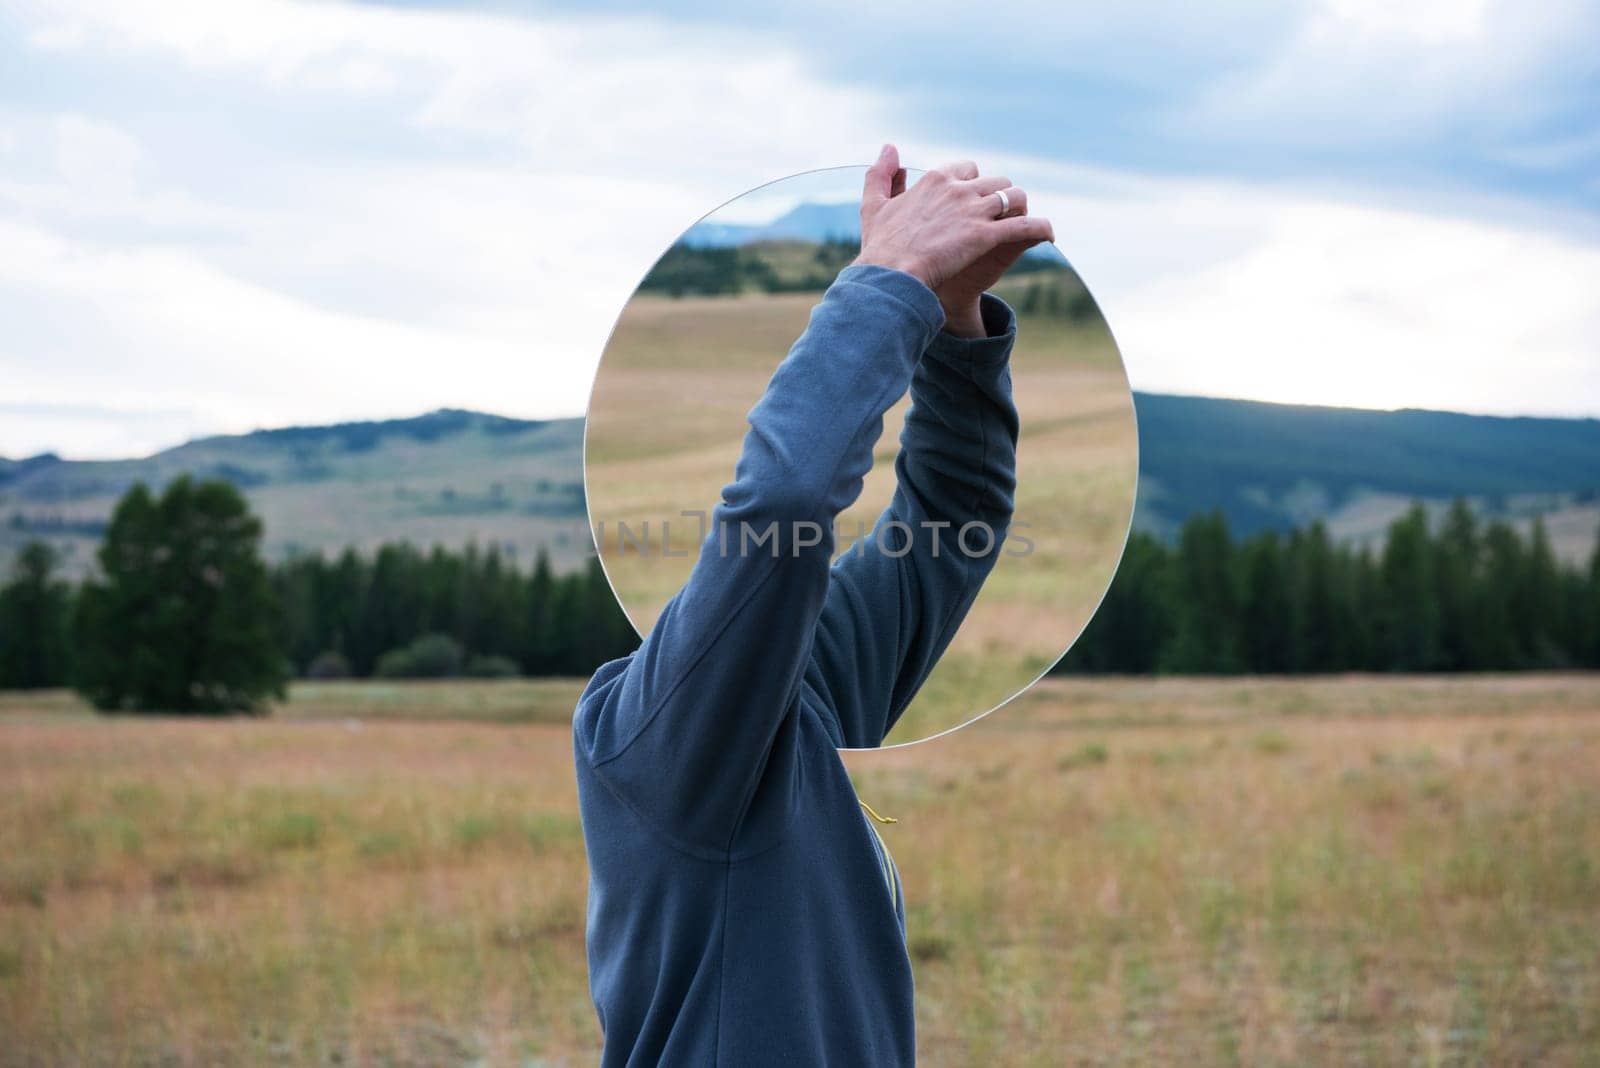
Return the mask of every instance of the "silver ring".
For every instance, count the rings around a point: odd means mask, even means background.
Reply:
[[[1008,213],[1010,209],[1010,201],[1006,194],[1003,190],[997,190],[996,194],[1000,199],[1000,210],[997,218],[1004,218]]]

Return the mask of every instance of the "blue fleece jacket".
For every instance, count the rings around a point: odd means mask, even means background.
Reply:
[[[914,1063],[913,985],[899,877],[850,780],[837,748],[879,747],[946,647],[1002,548],[1012,511],[1018,424],[1008,367],[1016,317],[993,293],[980,298],[987,338],[964,339],[943,331],[944,313],[933,291],[909,273],[865,263],[841,270],[750,413],[741,455],[711,519],[692,572],[634,654],[599,667],[579,700],[573,721],[577,785],[590,874],[586,935],[591,992],[604,1035],[603,1066],[906,1065]],[[912,402],[896,459],[897,491],[865,539],[834,528],[835,517],[859,495],[887,411],[910,387]],[[850,546],[835,562],[836,533]]]

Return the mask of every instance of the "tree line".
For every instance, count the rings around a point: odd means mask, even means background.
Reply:
[[[1054,670],[1075,673],[1294,673],[1351,671],[1449,671],[1600,668],[1600,537],[1585,566],[1563,565],[1554,553],[1544,523],[1536,517],[1526,538],[1505,520],[1483,521],[1459,498],[1435,526],[1419,502],[1390,524],[1381,547],[1355,547],[1333,541],[1321,520],[1285,533],[1270,530],[1236,540],[1220,509],[1189,517],[1171,546],[1145,532],[1131,533],[1118,572],[1083,635]]]
[[[292,677],[582,675],[631,650],[638,641],[595,559],[578,572],[556,575],[543,552],[528,573],[513,567],[496,549],[422,550],[408,544],[386,544],[367,556],[350,549],[331,559],[307,553],[270,566],[260,557],[261,524],[230,482],[176,478],[159,496],[138,483],[118,501],[97,554],[98,572],[75,586],[59,578],[57,552],[40,540],[23,546],[0,593],[0,689],[72,685],[102,711],[159,710],[180,713],[261,711]]]
[[[595,558],[574,573],[556,575],[542,552],[532,570],[520,570],[493,548],[423,549],[404,543],[386,544],[370,554],[300,555],[270,566],[260,556],[261,525],[231,483],[181,477],[157,495],[138,484],[117,504],[98,552],[98,571],[76,586],[59,577],[56,553],[43,541],[24,546],[0,590],[0,689],[72,685],[103,710],[258,711],[294,677],[584,676],[638,644]],[[1220,509],[1190,517],[1171,545],[1143,531],[1130,534],[1120,567],[1094,617],[1056,671],[1083,673],[1257,673],[1600,668],[1600,539],[1584,567],[1561,564],[1539,519],[1525,537],[1504,520],[1482,521],[1458,499],[1435,528],[1419,503],[1391,524],[1380,547],[1336,543],[1320,520],[1299,529],[1234,538]]]
[[[556,576],[542,549],[531,572],[518,569],[494,548],[453,550],[437,546],[426,552],[408,543],[390,543],[367,557],[348,549],[334,559],[304,554],[271,568],[271,581],[280,609],[280,646],[299,673],[314,676],[435,676],[448,674],[555,676],[587,675],[606,660],[624,655],[637,644],[637,636],[619,607],[595,556],[579,571]]]
[[[1017,302],[1017,313],[1023,315],[1063,318],[1080,325],[1091,321],[1099,315],[1098,309],[1089,293],[1079,285],[1069,285],[1065,273],[1057,273],[1054,277],[1031,280]]]
[[[786,257],[782,271],[769,257],[763,245],[709,246],[674,244],[651,268],[638,287],[640,291],[662,293],[673,297],[737,295],[749,291],[767,293],[824,291],[840,270],[860,254],[860,240],[831,237],[816,243],[808,261],[787,262],[794,257]]]

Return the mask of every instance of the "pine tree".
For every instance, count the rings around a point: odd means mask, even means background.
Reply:
[[[1291,655],[1291,611],[1285,565],[1279,535],[1274,531],[1266,531],[1247,542],[1242,553],[1243,584],[1240,625],[1240,631],[1246,667],[1253,672],[1278,673],[1289,670]]]
[[[1176,631],[1162,668],[1174,672],[1227,673],[1244,669],[1238,641],[1239,602],[1234,571],[1233,553],[1226,518],[1219,507],[1206,514],[1192,516],[1183,524],[1175,565]]]
[[[1591,553],[1588,566],[1583,601],[1584,637],[1581,642],[1581,655],[1583,666],[1600,669],[1600,529],[1597,529],[1595,545]]]
[[[1480,648],[1479,670],[1506,670],[1524,666],[1527,655],[1515,622],[1519,597],[1517,590],[1524,569],[1522,545],[1514,530],[1503,520],[1495,519],[1487,525],[1484,535],[1484,567],[1476,601],[1475,617]]]
[[[547,551],[542,545],[538,552],[534,570],[529,580],[524,612],[525,625],[523,651],[520,658],[523,668],[528,674],[537,676],[556,674],[556,656],[553,648],[555,623],[554,609],[555,583]]]
[[[1307,528],[1291,533],[1288,545],[1287,578],[1290,586],[1289,661],[1292,670],[1300,672],[1327,671],[1341,666],[1336,655],[1338,627],[1335,618],[1333,552],[1325,525],[1318,518]]]
[[[1467,670],[1478,664],[1482,658],[1479,624],[1474,616],[1482,568],[1482,549],[1476,515],[1464,498],[1456,497],[1442,523],[1437,542],[1437,566],[1435,570],[1435,597],[1439,607],[1439,625],[1440,667],[1447,670]]]
[[[1518,586],[1518,610],[1515,617],[1525,636],[1530,667],[1557,668],[1570,666],[1564,643],[1565,604],[1559,567],[1542,516],[1536,516],[1532,524],[1523,577]]]
[[[79,688],[97,708],[107,711],[163,711],[179,713],[259,712],[266,697],[283,697],[289,667],[280,647],[280,612],[259,552],[262,528],[235,487],[221,480],[196,481],[185,475],[172,482],[157,500],[142,483],[134,486],[117,505],[99,555],[101,576],[83,584],[75,620]]]
[[[1419,504],[1413,504],[1404,515],[1390,524],[1380,566],[1384,599],[1383,612],[1388,667],[1408,671],[1425,671],[1437,667],[1439,643],[1438,605],[1435,599],[1434,554],[1425,509]]]
[[[1169,551],[1156,536],[1144,531],[1131,532],[1118,568],[1099,606],[1080,637],[1053,670],[1061,673],[1085,671],[1090,672],[1151,673],[1156,670],[1173,625],[1169,588],[1171,564]]]
[[[1041,283],[1036,279],[1029,283],[1019,304],[1018,313],[1024,315],[1034,315],[1040,312],[1041,306]]]
[[[0,592],[0,688],[29,689],[65,685],[70,669],[69,631],[72,595],[69,585],[54,576],[58,563],[58,553],[45,542],[33,541],[24,545],[14,560],[9,583]]]

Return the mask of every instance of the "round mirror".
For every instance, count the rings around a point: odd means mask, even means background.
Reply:
[[[848,166],[805,172],[768,183],[725,203],[688,228],[654,264],[623,309],[604,348],[587,411],[583,465],[588,514],[605,573],[635,629],[645,635],[665,603],[686,582],[723,486],[730,482],[747,427],[746,418],[832,280],[859,252],[859,205],[866,167]],[[922,740],[966,724],[1000,707],[1044,674],[1080,635],[1112,580],[1128,535],[1137,488],[1138,450],[1134,404],[1121,358],[1106,322],[1077,272],[1053,244],[1031,248],[991,290],[1015,311],[1018,331],[1010,358],[1013,396],[1020,417],[1014,514],[1004,549],[944,655],[884,741],[885,747]],[[894,463],[909,396],[889,410],[860,499],[839,517],[837,553],[849,552],[855,533],[870,529],[895,489]],[[1048,198],[1029,190],[1032,214],[1050,215]]]

